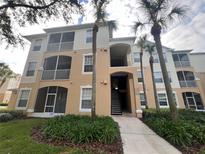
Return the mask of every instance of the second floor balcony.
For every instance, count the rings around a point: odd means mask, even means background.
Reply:
[[[130,51],[130,45],[126,44],[114,44],[116,45],[112,45],[110,48],[110,61],[111,67],[124,67],[128,66],[128,62],[127,58],[128,60],[127,56]]]
[[[42,73],[41,80],[58,80],[69,79],[70,77],[70,71],[72,58],[68,56],[51,56],[53,57],[49,57],[44,60],[44,65]]]
[[[178,79],[181,87],[197,87],[197,84],[195,78],[194,73],[189,71],[180,71],[178,72],[177,73]]]

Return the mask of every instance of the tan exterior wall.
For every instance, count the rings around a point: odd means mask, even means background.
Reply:
[[[81,90],[81,86],[91,86],[92,80],[92,74],[83,72],[84,55],[92,53],[91,44],[85,44],[86,29],[75,30],[75,41],[73,51],[55,52],[46,52],[46,47],[48,39],[44,35],[42,48],[40,52],[34,52],[30,49],[20,86],[18,90],[13,92],[10,100],[9,108],[13,109],[16,108],[16,103],[18,103],[19,92],[21,88],[30,88],[31,90],[28,102],[26,109],[29,115],[33,114],[38,91],[40,88],[52,86],[60,86],[68,89],[66,108],[65,114],[83,114],[90,115],[90,112],[84,112],[80,110]],[[110,41],[107,27],[102,27],[99,31],[97,42],[98,42],[97,59],[96,94],[96,111],[97,115],[111,115],[111,75],[118,73],[126,73],[128,76],[127,86],[132,116],[140,116],[141,107],[140,100],[140,94],[143,90],[141,83],[138,83],[137,76],[137,71],[140,71],[139,63],[133,63],[132,53],[141,51],[134,45],[134,40],[132,39]],[[193,67],[185,68],[175,68],[172,56],[172,52],[165,48],[164,50],[166,54],[168,62],[166,63],[168,71],[170,72],[172,80],[171,84],[177,98],[177,103],[179,108],[185,108],[185,107],[182,95],[183,92],[196,92],[201,94],[204,104],[205,102],[205,93],[201,90],[205,88],[205,75],[194,73],[201,79],[197,82],[198,87],[192,88],[182,88],[180,87],[176,72],[184,70],[195,72]],[[45,58],[53,56],[60,56],[58,55],[70,56],[72,59],[70,78],[66,80],[41,80],[42,70]],[[123,44],[129,46],[127,51],[127,60],[128,66],[124,67],[110,67],[110,47],[117,44]],[[148,103],[149,108],[155,108],[155,101],[153,93],[153,88],[151,72],[149,65],[149,54],[145,52],[143,58],[144,73]],[[36,71],[34,77],[26,77],[25,75],[28,67],[28,63],[33,61],[37,62]],[[164,82],[156,85],[158,92],[165,92]],[[154,64],[154,71],[161,71],[160,64],[158,63]],[[32,40],[31,48],[32,48],[34,40]]]

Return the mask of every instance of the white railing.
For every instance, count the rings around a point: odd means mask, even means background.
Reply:
[[[60,43],[49,43],[47,47],[47,51],[50,52],[60,51],[71,50],[73,49],[73,46],[74,42],[64,42]]]
[[[175,61],[174,64],[175,62],[175,67],[190,67],[191,66],[189,61]]]
[[[42,71],[42,75],[41,79],[44,80],[56,80],[65,79],[69,79],[70,75],[70,69],[62,69],[60,70],[44,70]]]
[[[197,87],[197,84],[195,80],[191,81],[179,81],[181,87]]]

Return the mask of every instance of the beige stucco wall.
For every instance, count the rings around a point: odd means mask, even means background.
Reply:
[[[87,28],[83,29],[75,30],[75,34],[74,45],[73,51],[55,52],[46,52],[47,41],[50,33],[43,37],[43,44],[40,52],[35,52],[32,51],[34,40],[31,41],[31,47],[24,70],[23,76],[18,91],[12,93],[11,102],[8,107],[14,109],[18,100],[19,92],[21,88],[30,88],[31,90],[30,96],[28,102],[27,109],[26,107],[27,112],[33,112],[34,110],[37,94],[39,89],[43,87],[54,86],[59,86],[64,87],[68,89],[66,109],[66,114],[90,114],[90,112],[84,112],[80,111],[81,86],[91,86],[92,77],[91,73],[87,74],[83,73],[83,59],[84,55],[92,52],[91,47],[91,43],[86,43],[85,40],[86,32]],[[99,115],[111,115],[111,75],[117,73],[123,72],[128,74],[128,86],[131,104],[132,115],[136,116],[136,113],[141,109],[139,93],[143,91],[142,84],[138,83],[137,76],[137,71],[140,71],[139,63],[133,63],[133,52],[140,52],[139,47],[138,49],[134,43],[134,39],[130,39],[109,41],[110,40],[108,36],[109,35],[107,27],[101,27],[98,32],[97,47],[98,45],[97,54],[97,79],[96,84],[97,88],[96,95],[96,113]],[[72,62],[71,67],[70,78],[66,80],[41,80],[42,68],[44,63],[44,59],[51,56],[58,56],[63,55],[72,57]],[[177,76],[177,71],[184,70],[184,68],[175,68],[172,56],[172,52],[167,49],[168,48],[163,48],[163,51],[166,52],[167,61],[166,65],[168,70],[171,74],[172,82],[171,84],[174,92],[176,93],[178,106],[180,108],[184,108],[184,102],[182,97],[182,93],[187,91],[201,93],[204,104],[205,102],[205,98],[204,93],[201,92],[204,87],[205,80],[204,75],[199,74],[200,81],[198,81],[198,87],[194,88],[180,88]],[[125,44],[130,46],[130,51],[128,51],[127,55],[128,67],[110,67],[110,47],[116,44]],[[149,54],[145,51],[143,58],[144,73],[148,103],[149,108],[155,108],[155,102],[154,100],[152,83],[151,72],[149,65]],[[33,77],[25,77],[28,66],[28,63],[33,61],[37,62],[35,74]],[[164,83],[157,83],[156,85],[158,92],[165,92]],[[154,64],[154,71],[161,71],[159,62],[158,64]],[[192,67],[185,69],[194,72],[194,70]]]

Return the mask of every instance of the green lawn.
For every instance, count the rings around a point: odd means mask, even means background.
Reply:
[[[7,153],[14,154],[55,154],[59,153],[68,154],[80,154],[85,153],[78,149],[72,149],[68,147],[57,147],[49,145],[44,144],[40,144],[33,140],[30,136],[31,131],[32,127],[43,123],[47,121],[44,119],[27,119],[25,120],[16,120],[4,123],[0,123],[0,154],[9,154]]]

